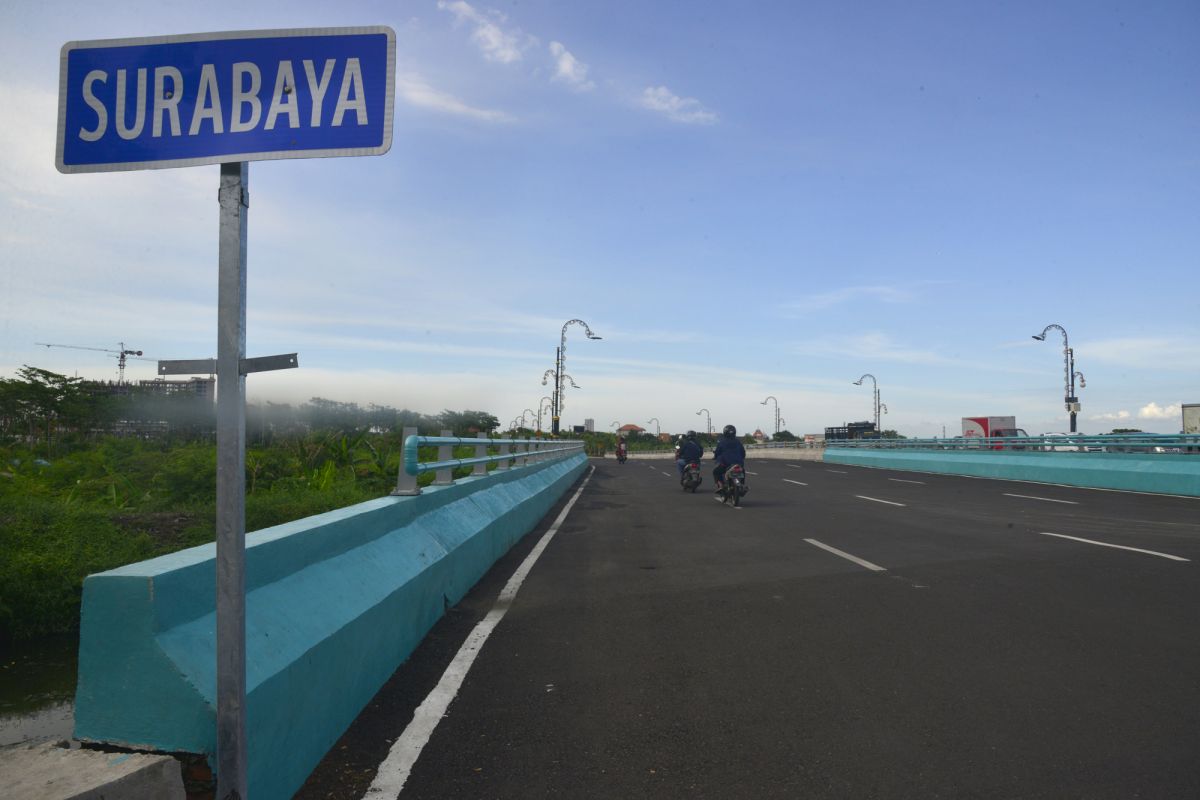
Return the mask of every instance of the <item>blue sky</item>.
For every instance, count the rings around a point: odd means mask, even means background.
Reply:
[[[0,15],[0,375],[30,364],[87,377],[114,378],[116,365],[102,353],[37,347],[34,341],[141,350],[157,359],[215,355],[217,167],[61,176],[54,168],[59,49],[66,41],[231,30],[389,24],[397,33],[397,91],[392,151],[382,157],[255,162],[250,171],[248,354],[299,351],[301,369],[249,377],[250,400],[301,401],[313,396],[418,409],[482,408],[507,421],[538,405],[564,321],[582,317],[603,340],[592,342],[570,327],[566,370],[582,388],[567,391],[564,423],[658,422],[666,432],[704,425],[696,410],[710,408],[714,424],[770,430],[774,395],[789,429],[800,434],[871,416],[871,390],[851,383],[865,372],[877,376],[889,426],[909,435],[954,434],[963,415],[1013,414],[1030,433],[1064,430],[1062,338],[1030,339],[1051,322],[1066,328],[1085,379],[1079,429],[1179,430],[1179,403],[1200,401],[1200,13],[1195,2],[1097,3],[456,2],[238,3],[7,4]],[[153,361],[132,361],[127,378],[153,378]]]

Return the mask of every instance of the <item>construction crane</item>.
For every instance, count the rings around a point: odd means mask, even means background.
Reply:
[[[103,352],[112,354],[118,359],[119,377],[118,384],[124,384],[124,373],[126,365],[126,361],[128,357],[139,357],[143,355],[143,351],[139,350],[127,349],[125,342],[120,342],[118,350],[103,348],[49,343],[35,342],[35,345],[50,347],[55,347],[85,350]]]

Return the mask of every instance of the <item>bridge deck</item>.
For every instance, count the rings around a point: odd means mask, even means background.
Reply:
[[[596,471],[480,653],[406,780],[404,798],[825,797],[1200,797],[1200,500],[765,459],[750,462],[751,491],[742,510],[719,506],[704,489],[695,496],[680,492],[668,461],[593,461]],[[555,510],[438,625],[311,777],[300,797],[363,797],[392,744],[515,569],[560,511]]]

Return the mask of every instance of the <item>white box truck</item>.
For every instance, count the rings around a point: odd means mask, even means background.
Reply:
[[[996,437],[1027,436],[1026,432],[1016,426],[1015,416],[982,416],[978,417],[962,417],[962,437]]]

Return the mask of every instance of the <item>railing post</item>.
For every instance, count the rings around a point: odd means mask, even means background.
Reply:
[[[473,476],[486,476],[487,472],[487,465],[484,463],[479,463],[474,466],[472,473]],[[487,444],[477,444],[475,450],[475,457],[482,458],[487,456]],[[482,432],[477,434],[478,438],[489,438]]]
[[[530,463],[530,454],[529,456],[531,446],[527,439],[522,449],[523,451],[522,466],[528,466]]]
[[[452,468],[446,468],[437,470],[435,480],[432,485],[441,486],[452,485],[453,481]],[[445,444],[439,445],[438,454],[438,461],[446,461],[453,458],[453,445]],[[444,437],[452,436],[453,432],[449,430],[442,430],[440,435]]]
[[[414,496],[420,494],[420,489],[417,482],[417,476],[407,474],[404,465],[404,454],[403,447],[409,436],[416,436],[419,430],[415,427],[403,427],[402,432],[402,439],[401,460],[396,488],[391,494],[395,496]]]
[[[496,463],[496,470],[499,471],[507,470],[509,468],[508,459],[503,456],[507,456],[508,451],[508,447],[502,435],[500,439],[494,440],[498,450],[498,455],[502,456]]]

